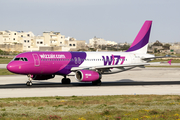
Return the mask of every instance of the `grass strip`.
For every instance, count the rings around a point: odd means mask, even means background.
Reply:
[[[12,59],[13,58],[0,58],[0,64],[8,64]]]
[[[15,74],[10,72],[6,69],[0,69],[0,75],[13,75]]]
[[[16,120],[22,120],[26,119],[33,120],[37,119],[64,120],[97,120],[95,119],[102,120],[147,120],[145,119],[152,120],[165,120],[180,119],[180,96],[176,95],[117,95],[115,96],[92,96],[84,97],[80,96],[62,97],[57,96],[55,97],[43,97],[21,98],[6,98],[0,99],[0,119],[4,119],[9,120],[11,119]]]

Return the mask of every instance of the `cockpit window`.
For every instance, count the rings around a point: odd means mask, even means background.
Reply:
[[[14,61],[19,61],[21,59],[19,58],[15,58]]]
[[[27,58],[24,58],[25,61],[28,61]]]
[[[14,61],[28,61],[27,58],[15,58]]]

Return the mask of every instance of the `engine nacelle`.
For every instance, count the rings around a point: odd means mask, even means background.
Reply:
[[[34,80],[47,80],[55,77],[55,75],[33,75],[32,78]]]
[[[80,71],[76,71],[75,76],[76,79],[81,82],[90,82],[95,81],[99,79],[101,79],[101,74],[97,73],[99,72],[88,70],[78,70]]]

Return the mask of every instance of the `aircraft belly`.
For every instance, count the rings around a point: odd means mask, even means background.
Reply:
[[[124,67],[122,68],[116,68],[104,70],[105,71],[101,74],[113,74],[125,71],[129,70],[135,67]]]

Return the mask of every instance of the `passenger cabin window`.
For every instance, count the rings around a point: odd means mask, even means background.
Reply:
[[[26,58],[15,58],[14,61],[28,61],[28,59]]]

